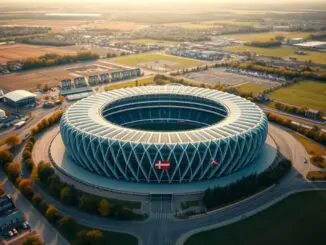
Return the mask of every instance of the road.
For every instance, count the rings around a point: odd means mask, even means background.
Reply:
[[[307,181],[304,177],[311,168],[311,164],[305,164],[303,159],[309,159],[308,154],[302,145],[288,133],[280,127],[270,124],[269,131],[279,147],[281,154],[292,160],[293,167],[289,174],[283,178],[281,182],[271,189],[248,199],[212,213],[202,215],[186,220],[178,220],[173,217],[173,207],[170,200],[155,200],[149,201],[151,215],[149,219],[145,221],[135,221],[129,222],[100,217],[88,214],[77,209],[70,207],[64,205],[41,190],[39,190],[43,197],[48,201],[53,204],[65,214],[70,215],[75,218],[77,222],[96,228],[112,231],[123,232],[133,234],[140,238],[142,245],[172,245],[176,244],[178,238],[183,235],[178,244],[182,244],[183,239],[193,230],[202,229],[206,227],[212,228],[225,223],[233,222],[248,216],[274,203],[274,202],[294,191],[311,190],[319,188],[326,188],[326,183],[314,183]]]
[[[68,245],[69,243],[63,236],[58,233],[56,229],[52,227],[39,211],[35,208],[32,205],[16,188],[7,178],[1,170],[0,175],[0,179],[4,187],[6,194],[10,194],[13,198],[17,208],[23,212],[32,229],[42,236],[47,245]]]

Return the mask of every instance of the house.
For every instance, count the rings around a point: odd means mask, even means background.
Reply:
[[[81,87],[87,86],[87,83],[85,78],[83,77],[77,77],[75,78],[74,79],[74,83],[76,88]]]
[[[70,89],[72,86],[72,80],[70,79],[65,79],[60,82],[61,89]]]

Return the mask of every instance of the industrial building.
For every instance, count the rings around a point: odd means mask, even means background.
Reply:
[[[12,91],[4,95],[4,103],[12,107],[22,107],[27,105],[31,105],[35,103],[36,101],[36,95],[28,91],[24,90],[14,90],[16,91]]]

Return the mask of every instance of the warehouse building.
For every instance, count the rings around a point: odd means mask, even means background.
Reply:
[[[14,90],[16,91],[12,91],[4,95],[4,100],[5,104],[6,104],[13,107],[22,107],[27,105],[31,105],[35,103],[36,101],[36,95],[28,91],[24,90]]]

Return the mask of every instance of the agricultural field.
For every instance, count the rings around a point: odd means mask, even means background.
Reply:
[[[310,80],[305,80],[285,88],[281,88],[269,94],[270,97],[274,100],[297,106],[309,108],[319,110],[326,111],[326,83]]]
[[[262,33],[255,33],[243,34],[239,34],[225,35],[224,37],[238,40],[247,42],[256,41],[266,41],[276,37],[274,36],[283,36],[286,38],[305,38],[307,37],[312,33],[308,32],[266,32]]]
[[[323,244],[325,236],[324,229],[326,222],[326,216],[321,214],[321,210],[324,210],[326,203],[326,191],[313,191],[295,194],[289,197],[277,204],[260,213],[234,224],[224,227],[195,234],[186,241],[184,245],[205,245],[216,244],[216,240],[220,244],[228,245],[235,244],[265,244],[263,245],[288,244],[302,245],[311,244]]]
[[[308,61],[310,60],[315,63],[326,64],[326,52],[304,51],[308,54],[304,55],[299,55],[294,52],[298,49],[288,47],[268,48],[262,48],[246,46],[234,46],[232,47],[225,48],[226,51],[239,52],[254,52],[259,55],[267,56],[271,56],[283,58],[291,58],[289,57],[295,58],[300,61]]]
[[[144,45],[151,44],[168,45],[172,45],[177,44],[177,42],[161,40],[147,39],[136,39],[138,40],[133,40],[129,41],[132,43],[139,44],[146,44]]]
[[[247,83],[236,87],[237,91],[239,91],[241,93],[249,93],[258,94],[269,88],[269,86],[260,84]]]
[[[41,46],[35,45],[17,44],[13,44],[15,45],[0,45],[0,64],[3,64],[9,61],[15,60],[19,60],[29,58],[37,58],[43,55],[51,53],[52,54],[64,55],[67,54],[73,55],[77,54],[77,51],[67,49],[60,47]]]
[[[253,22],[249,22],[232,20],[224,20],[226,21],[221,20],[218,20],[214,21],[206,21],[192,22],[188,22],[172,23],[166,24],[166,26],[179,27],[187,29],[210,29],[214,28],[215,29],[219,28],[223,28],[223,25],[228,25],[247,26],[253,26],[257,24],[258,23]]]
[[[201,61],[174,56],[161,54],[157,53],[144,53],[146,54],[141,54],[124,56],[111,59],[110,61],[120,64],[124,65],[135,66],[147,69],[159,71],[169,71],[186,67],[191,67],[201,65],[205,63]]]
[[[78,76],[86,76],[110,72],[114,70],[120,70],[124,68],[107,63],[104,61],[91,61],[89,62],[84,62],[81,64],[72,64],[54,67],[41,69],[35,69],[35,70],[9,74],[0,76],[0,89],[11,90],[21,89],[30,90],[35,90],[40,83],[42,85],[47,84],[51,87],[58,86],[59,82],[64,79],[70,79],[74,78]]]
[[[123,31],[134,30],[142,28],[149,26],[147,25],[133,22],[121,21],[105,21],[96,20],[98,21],[89,22],[84,26],[82,27],[91,28],[95,28],[93,29],[100,28],[98,29],[104,28],[112,30]]]

